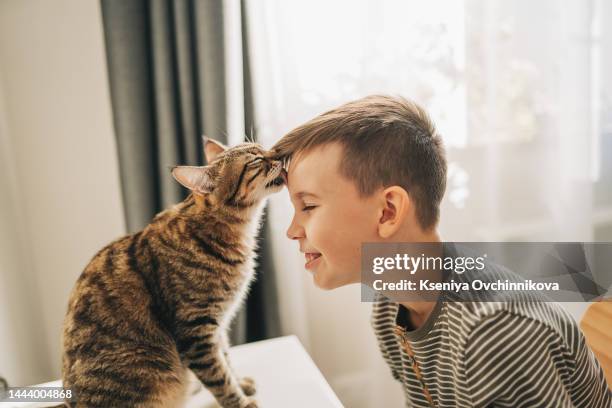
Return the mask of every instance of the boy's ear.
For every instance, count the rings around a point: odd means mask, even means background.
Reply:
[[[209,163],[215,159],[219,154],[227,150],[227,147],[221,143],[214,140],[206,136],[202,136],[204,153],[207,163]]]
[[[382,192],[384,199],[382,214],[379,220],[378,227],[378,233],[383,238],[388,238],[394,235],[400,228],[403,224],[408,213],[411,203],[410,197],[404,188],[397,186],[392,186],[387,188]]]
[[[172,175],[179,183],[196,193],[203,194],[209,193],[214,189],[213,177],[209,166],[176,166],[172,168]]]

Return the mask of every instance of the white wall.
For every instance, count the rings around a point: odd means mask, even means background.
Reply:
[[[37,297],[22,295],[36,288],[31,261],[24,250],[26,246],[24,230],[20,227],[24,224],[23,212],[17,200],[17,189],[13,158],[10,153],[13,146],[9,138],[2,97],[2,89],[0,89],[0,189],[3,193],[0,203],[0,376],[5,376],[15,383],[26,383],[29,378],[27,373],[49,373],[50,367],[42,351],[45,346],[43,334],[40,325],[33,325],[29,323],[39,319],[37,315],[41,308]]]
[[[100,8],[97,0],[3,0],[0,4],[0,87],[4,121],[0,128],[2,145],[0,184],[3,192],[0,208],[2,215],[0,274],[0,346],[7,346],[14,355],[0,352],[0,374],[16,385],[50,380],[60,375],[60,346],[61,326],[69,292],[75,280],[94,253],[110,240],[124,233],[125,229],[122,212],[117,162],[108,89]],[[7,194],[6,186],[14,186]]]

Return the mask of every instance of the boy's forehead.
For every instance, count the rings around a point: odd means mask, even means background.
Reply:
[[[324,164],[329,167],[328,171],[336,171],[342,157],[343,149],[339,143],[325,143],[327,144],[320,145],[305,151],[296,153],[291,159],[289,163],[289,170],[300,168],[319,167]]]
[[[338,176],[338,169],[342,153],[342,147],[336,143],[329,143],[298,154],[291,159],[289,163],[288,170],[289,183],[288,188],[291,193],[297,193],[298,189],[315,188],[319,189],[324,188],[326,184]]]

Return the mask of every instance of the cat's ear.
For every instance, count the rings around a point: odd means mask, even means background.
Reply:
[[[204,154],[206,158],[207,163],[209,163],[215,159],[219,154],[227,150],[227,147],[221,143],[214,140],[206,136],[202,136],[203,143],[204,149]]]
[[[176,166],[172,168],[172,175],[178,182],[195,193],[204,194],[210,193],[214,187],[213,177],[211,173],[211,168],[208,166]]]

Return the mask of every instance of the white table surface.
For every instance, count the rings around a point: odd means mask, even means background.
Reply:
[[[255,379],[257,387],[256,399],[262,408],[342,408],[343,406],[327,382],[301,344],[296,336],[286,336],[232,347],[229,354],[231,363],[237,373],[242,376],[249,376]],[[218,406],[210,393],[203,386],[200,392],[194,395],[189,399],[184,408],[213,408]],[[16,407],[36,408],[52,406],[58,403],[0,403],[1,408]],[[61,386],[60,380],[38,385],[39,386]],[[195,389],[197,385],[193,384]]]

